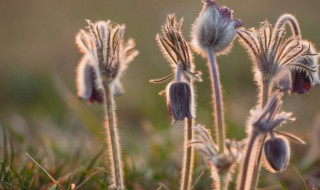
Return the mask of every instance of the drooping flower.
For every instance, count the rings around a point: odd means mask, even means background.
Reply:
[[[186,118],[192,119],[193,108],[192,103],[193,105],[193,93],[189,83],[185,82],[173,82],[168,85],[167,94],[167,103],[168,109],[174,121],[183,120]]]
[[[194,69],[193,57],[190,48],[188,44],[184,39],[181,30],[183,19],[179,21],[176,20],[175,15],[167,15],[167,21],[163,27],[162,25],[162,34],[157,34],[156,39],[164,57],[168,60],[173,71],[172,74],[169,75],[160,79],[149,80],[153,83],[158,83],[163,82],[167,80],[173,79],[173,82],[169,83],[164,91],[159,94],[166,94],[168,110],[174,121],[183,120],[186,118],[191,119],[195,117],[194,101],[193,86],[193,80],[201,81],[201,72],[195,72]]]
[[[203,8],[198,17],[194,23],[192,30],[193,45],[195,50],[204,56],[208,50],[213,51],[217,54],[222,54],[228,52],[236,35],[236,30],[244,24],[238,19],[233,19],[233,11],[228,8],[224,6],[220,6],[213,0],[203,0],[202,2],[204,3]]]
[[[90,102],[96,101],[101,103],[103,100],[103,86],[110,85],[112,92],[116,95],[120,95],[123,91],[120,80],[121,76],[131,61],[138,55],[138,51],[136,50],[134,41],[130,39],[125,43],[123,38],[125,29],[124,25],[113,24],[109,21],[105,22],[101,21],[93,23],[87,19],[89,31],[80,30],[76,37],[76,42],[80,50],[84,55],[77,68],[77,82],[78,96]]]
[[[264,153],[267,163],[268,167],[267,167],[270,171],[274,172],[278,172],[283,170],[287,168],[286,167],[289,161],[290,157],[290,147],[288,141],[288,140],[283,137],[279,136],[275,136],[277,137],[272,137],[269,139],[265,141],[264,149]]]
[[[76,71],[76,78],[77,92],[77,96],[81,99],[88,101],[90,103],[92,103],[96,101],[99,103],[103,103],[103,93],[100,88],[99,90],[96,86],[95,79],[96,81],[96,75],[93,67],[88,56],[84,55],[81,60],[78,64]]]
[[[280,90],[289,90],[293,92],[303,93],[309,91],[311,86],[319,83],[319,75],[316,51],[310,42],[301,40],[299,35],[294,35],[290,37],[286,38],[284,26],[275,29],[274,30],[269,22],[265,21],[259,29],[247,29],[239,30],[238,33],[245,47],[248,51],[254,63],[255,79],[259,84],[266,81],[274,82]],[[290,77],[287,71],[283,71],[288,69],[291,73]]]

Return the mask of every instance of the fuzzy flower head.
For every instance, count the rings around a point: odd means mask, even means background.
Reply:
[[[230,50],[233,41],[237,33],[236,30],[244,24],[238,19],[233,19],[233,11],[228,8],[224,6],[220,6],[213,0],[203,0],[203,8],[198,17],[194,23],[192,30],[193,45],[195,50],[201,54],[205,55],[207,51],[213,51],[217,54],[224,54]]]
[[[169,84],[166,91],[167,91],[167,104],[169,112],[173,120],[173,122],[180,120],[184,120],[185,118],[192,119],[194,114],[193,107],[193,93],[189,83],[185,82],[174,82]]]
[[[289,67],[285,67],[281,69],[279,73],[275,76],[274,81],[276,86],[282,91],[287,91],[295,93],[302,94],[310,91],[311,87],[319,84],[319,80],[318,57],[317,53],[314,47],[310,42],[306,41],[302,41],[303,45],[308,48],[308,52],[305,55],[301,56],[295,60],[293,62]]]
[[[156,39],[163,55],[167,60],[170,64],[171,68],[173,69],[173,73],[165,77],[158,79],[150,80],[150,82],[155,83],[159,83],[178,76],[179,79],[181,74],[184,80],[189,81],[194,80],[201,81],[201,72],[194,72],[194,68],[193,57],[191,50],[188,44],[185,40],[183,36],[181,31],[181,27],[183,22],[183,18],[179,21],[176,20],[175,15],[169,13],[166,23],[162,27],[162,34],[157,34]]]
[[[131,39],[125,42],[123,36],[124,36],[125,26],[111,23],[111,21],[104,22],[104,21],[93,23],[87,19],[88,25],[88,31],[82,30],[76,35],[76,42],[80,50],[83,54],[83,58],[78,65],[77,70],[77,82],[78,96],[83,99],[90,101],[92,99],[101,102],[101,98],[100,97],[103,92],[103,88],[110,86],[114,94],[119,96],[123,91],[122,86],[119,79],[130,62],[138,55],[138,51],[136,50],[134,41]]]
[[[319,75],[317,59],[317,53],[310,42],[302,40],[299,35],[294,35],[290,37],[286,37],[285,29],[283,25],[277,24],[274,30],[269,22],[265,21],[259,29],[247,29],[239,30],[238,33],[244,46],[248,51],[254,63],[255,79],[258,83],[265,81],[275,80],[276,83],[280,82],[279,89],[289,90],[293,92],[303,93],[308,91],[311,85],[316,85],[319,81]],[[288,76],[288,72],[282,70],[289,70],[292,76]],[[280,75],[288,78],[282,78]],[[284,81],[288,81],[285,84]]]

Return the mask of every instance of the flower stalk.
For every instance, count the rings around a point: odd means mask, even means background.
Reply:
[[[293,15],[285,14],[278,19],[273,29],[269,22],[265,21],[257,31],[256,29],[242,30],[238,31],[239,36],[250,55],[254,63],[253,67],[255,79],[258,85],[260,93],[257,108],[265,112],[268,107],[270,112],[274,112],[270,106],[278,91],[281,92],[296,92],[300,94],[308,92],[311,86],[315,85],[319,82],[318,69],[316,56],[316,51],[310,42],[301,39],[301,35],[299,25]],[[248,142],[243,163],[239,177],[238,189],[255,189],[257,185],[263,152],[266,140],[272,142],[266,138],[270,135],[274,135],[273,127],[265,127],[261,130],[251,126],[249,130]],[[289,24],[292,32],[293,36],[285,39],[285,24]],[[268,153],[267,157],[273,162],[275,158],[273,152],[268,149]],[[288,116],[282,115],[285,119],[283,121],[291,119]],[[269,120],[274,116],[269,115]],[[278,103],[279,108],[282,103]],[[276,145],[281,147],[281,143]],[[281,166],[285,166],[284,162]],[[287,136],[285,138],[291,138]]]
[[[246,189],[251,190],[252,180],[251,175],[252,177],[254,164],[256,162],[254,149],[255,149],[256,140],[258,136],[258,134],[254,129],[250,134],[250,135],[247,146],[246,145],[245,153],[243,159],[243,161],[241,167],[242,167],[239,174],[240,176],[240,180],[238,186],[238,190],[244,190]]]
[[[112,89],[110,85],[108,85],[104,87],[104,94],[105,99],[104,104],[106,116],[105,117],[105,125],[104,125],[106,133],[108,149],[109,161],[111,168],[111,180],[113,184],[111,185],[111,189],[117,189],[121,190],[125,189],[123,173],[123,165],[121,155],[120,139],[117,124],[115,113],[115,106],[114,95],[112,91]]]
[[[257,145],[256,150],[258,151],[256,154],[254,159],[253,159],[255,164],[254,164],[253,168],[251,184],[249,185],[251,185],[249,189],[256,189],[256,188],[258,184],[259,173],[261,168],[261,164],[263,149],[265,141],[267,135],[265,133],[264,135],[257,138]],[[259,100],[261,103],[261,109],[265,106],[270,96],[270,84],[269,80],[265,80],[267,81],[263,81],[262,92],[260,92],[262,95]],[[255,149],[251,149],[251,151],[253,150]]]
[[[214,52],[212,50],[208,50],[207,52],[208,60],[208,66],[210,71],[210,75],[212,91],[212,100],[214,109],[215,127],[217,143],[219,148],[219,152],[223,154],[225,147],[225,132],[223,108],[223,100],[221,89],[220,79],[219,74],[219,70]]]
[[[184,142],[183,155],[182,172],[180,188],[180,190],[191,190],[192,180],[193,169],[194,157],[194,150],[193,146],[188,146],[189,142],[191,142],[193,138],[193,128],[192,130],[193,124],[193,120],[191,119],[186,119],[184,129]]]
[[[84,55],[82,60],[79,64],[77,70],[77,80],[78,96],[90,102],[96,101],[100,103],[104,102],[105,114],[105,121],[104,126],[106,135],[108,160],[107,164],[110,168],[111,184],[109,188],[113,190],[125,190],[125,185],[123,171],[123,165],[121,155],[120,137],[117,125],[115,110],[115,103],[114,96],[117,96],[123,93],[122,85],[120,79],[124,71],[132,60],[138,55],[138,51],[136,50],[134,41],[131,39],[126,42],[124,40],[124,36],[125,26],[116,24],[114,25],[109,21],[101,21],[94,23],[88,20],[87,20],[89,31],[81,30],[76,37],[76,42]]]
[[[158,83],[173,78],[173,81],[169,83],[166,89],[167,101],[168,109],[174,123],[177,121],[184,121],[184,138],[183,149],[182,170],[180,184],[180,190],[190,190],[192,183],[193,166],[194,158],[194,148],[188,144],[193,140],[193,120],[195,117],[195,111],[194,96],[193,81],[196,80],[201,81],[200,74],[199,72],[194,72],[193,58],[189,46],[183,37],[181,30],[182,22],[184,20],[176,21],[175,15],[168,15],[166,24],[162,28],[162,35],[158,34],[156,38],[163,55],[169,62],[173,70],[173,73],[161,79],[151,80],[152,83]]]

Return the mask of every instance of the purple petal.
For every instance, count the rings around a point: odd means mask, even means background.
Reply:
[[[311,86],[311,82],[307,75],[303,72],[295,72],[293,79],[293,87],[292,91],[295,92],[297,92],[299,94],[303,94],[309,91],[310,91]]]

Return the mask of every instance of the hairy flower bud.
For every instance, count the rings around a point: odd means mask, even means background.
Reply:
[[[220,6],[216,4],[213,0],[203,0],[204,5],[202,10],[199,16],[195,22],[192,29],[193,44],[196,50],[200,53],[204,54],[204,52],[208,50],[212,50],[216,53],[222,53],[229,50],[236,35],[236,29],[243,25],[241,21],[237,19],[233,19],[232,10],[224,6]]]
[[[277,172],[285,169],[288,163],[290,156],[290,147],[287,140],[285,138],[277,136],[278,137],[271,138],[266,141],[264,147],[264,151],[265,157],[269,166],[270,166],[270,170],[273,172]]]
[[[193,117],[192,114],[192,101],[193,97],[192,95],[192,91],[189,84],[185,82],[176,82],[174,83],[170,83],[167,88],[167,103],[170,114],[172,117],[174,121],[181,120],[183,120],[185,117],[190,119]]]
[[[103,93],[101,89],[98,89],[95,81],[96,79],[96,75],[93,67],[90,63],[90,59],[86,56],[83,56],[77,67],[76,74],[77,95],[80,98],[89,102],[89,103],[93,103],[95,101],[99,102],[97,103],[102,103],[103,101]]]

